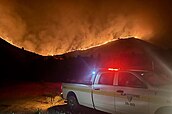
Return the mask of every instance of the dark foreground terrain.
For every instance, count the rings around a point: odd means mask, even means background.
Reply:
[[[13,114],[11,113],[18,114],[34,114],[37,112],[44,112],[50,107],[57,105],[63,105],[64,101],[63,100],[59,95],[59,91],[60,85],[59,83],[41,82],[27,82],[23,83],[17,83],[9,85],[6,85],[0,88],[0,114]]]

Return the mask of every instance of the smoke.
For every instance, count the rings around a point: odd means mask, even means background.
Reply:
[[[172,15],[170,12],[171,11],[171,7],[167,1],[164,2],[155,0],[149,1],[151,0],[126,0],[122,1],[118,0],[55,0],[0,0],[0,36],[6,40],[20,47],[24,47],[26,49],[43,55],[60,54],[79,49],[83,49],[103,43],[107,41],[115,39],[119,37],[137,36],[144,40],[145,40],[157,43],[162,42],[162,37],[166,38],[167,42],[163,39],[163,45],[168,45],[170,38],[168,37],[171,32],[169,28],[170,23]]]
[[[9,3],[6,2],[8,1],[0,1],[0,36],[11,42],[18,43],[15,41],[17,41],[21,40],[23,35],[24,35],[26,30],[25,31],[26,26],[24,21],[21,19],[20,15],[19,15],[15,12],[14,11],[15,7],[13,7],[14,3],[13,2]]]

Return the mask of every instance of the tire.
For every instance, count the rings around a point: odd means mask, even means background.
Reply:
[[[79,104],[77,99],[75,95],[69,95],[67,98],[67,103],[70,109],[75,109],[79,108]]]
[[[154,113],[157,114],[172,114],[172,107],[164,107],[159,109]]]

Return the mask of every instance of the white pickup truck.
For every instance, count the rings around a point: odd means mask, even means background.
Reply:
[[[92,108],[102,111],[114,114],[172,114],[172,82],[170,78],[168,77],[158,75],[152,72],[141,70],[121,70],[110,68],[106,68],[108,69],[102,69],[98,71],[93,73],[92,78],[92,84],[85,84],[67,83],[63,83],[62,85],[63,97],[68,100],[67,101],[68,105],[72,108],[75,108],[81,105]]]

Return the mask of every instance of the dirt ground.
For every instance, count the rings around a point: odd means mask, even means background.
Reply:
[[[63,105],[64,103],[64,101],[59,95],[60,84],[58,83],[54,83],[43,82],[39,83],[24,83],[16,84],[8,86],[2,87],[0,89],[0,114],[36,114],[36,113],[40,114],[41,111],[43,113],[47,112],[47,109],[54,106]]]

